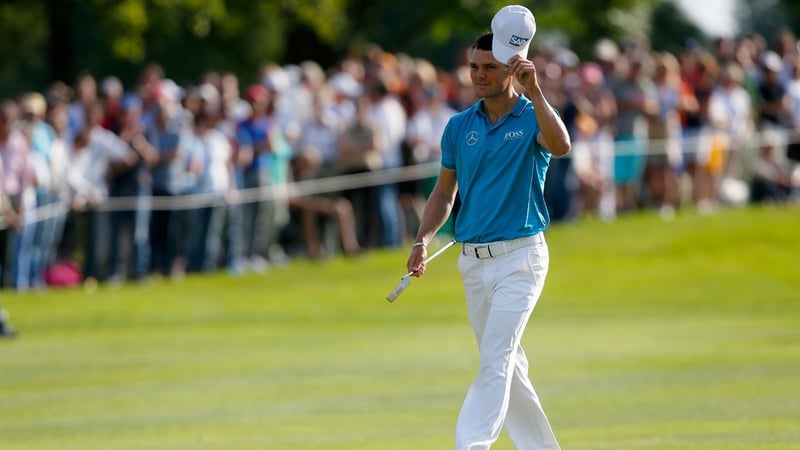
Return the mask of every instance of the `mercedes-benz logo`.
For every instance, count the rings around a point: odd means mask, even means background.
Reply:
[[[466,138],[466,142],[468,146],[471,146],[476,145],[479,139],[479,136],[477,131],[471,131],[467,134]]]

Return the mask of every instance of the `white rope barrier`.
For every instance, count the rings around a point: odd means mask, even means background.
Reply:
[[[134,210],[144,204],[150,211],[167,210],[188,210],[228,203],[242,204],[273,200],[291,195],[296,197],[316,195],[384,184],[423,179],[438,174],[439,162],[432,162],[412,166],[347,175],[336,176],[292,182],[285,185],[271,185],[239,190],[232,201],[227,200],[219,193],[166,196],[143,196],[109,197],[101,204],[95,210],[104,212]],[[61,216],[68,212],[68,206],[62,202],[56,202],[24,212],[24,224],[30,224]],[[0,229],[7,227],[0,216]]]
[[[223,195],[218,193],[169,196],[130,197],[110,197],[98,206],[97,210],[106,212],[132,210],[144,205],[151,211],[166,210],[188,210],[227,203],[237,203],[242,204],[272,200],[277,198],[310,196],[384,184],[424,179],[438,175],[439,165],[438,161],[397,168],[347,175],[335,176],[292,182],[284,185],[266,186],[239,190],[234,199],[225,199]],[[669,145],[674,145],[674,141],[641,139],[628,141],[616,142],[613,157],[633,155],[644,156],[665,154]],[[30,224],[64,215],[68,212],[68,206],[61,201],[30,210],[25,213],[25,224]],[[711,136],[702,135],[691,138],[676,138],[683,155],[705,151],[700,144],[707,145]],[[763,132],[754,132],[747,143],[739,143],[735,148],[746,151],[752,151],[760,148]],[[784,146],[789,143],[790,130],[775,130],[783,135],[782,141]],[[624,144],[635,142],[642,144],[638,150]],[[0,216],[0,229],[7,228],[7,224]]]

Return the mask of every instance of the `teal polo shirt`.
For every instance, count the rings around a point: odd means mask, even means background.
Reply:
[[[530,236],[546,229],[550,221],[543,193],[545,180],[551,154],[536,142],[540,129],[531,101],[521,95],[513,110],[493,125],[483,110],[483,99],[470,108],[452,117],[446,126],[442,139],[442,168],[456,172],[462,205],[455,222],[455,239],[460,242],[483,243],[513,239]]]

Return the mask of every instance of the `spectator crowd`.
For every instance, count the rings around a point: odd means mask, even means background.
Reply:
[[[144,67],[133,86],[124,86],[119,78],[84,72],[70,85],[59,81],[38,92],[23,93],[0,104],[0,286],[23,291],[48,285],[146,280],[153,276],[181,277],[187,272],[228,271],[232,274],[265,271],[299,256],[321,260],[334,253],[356,255],[371,248],[403,246],[413,237],[425,199],[435,180],[441,134],[449,117],[475,103],[466,51],[454,70],[441,70],[428,61],[371,47],[326,69],[311,61],[296,65],[265,64],[242,89],[236,74],[209,71],[191,85],[177,85],[157,63]],[[574,145],[569,157],[552,159],[545,192],[553,222],[592,216],[607,221],[631,211],[651,209],[669,221],[680,207],[710,213],[721,206],[757,202],[796,202],[800,176],[800,47],[794,33],[783,29],[772,42],[759,35],[718,39],[710,49],[689,41],[677,54],[653,51],[644,43],[598,40],[591,58],[582,62],[570,49],[539,49],[532,54],[546,96],[567,122]]]

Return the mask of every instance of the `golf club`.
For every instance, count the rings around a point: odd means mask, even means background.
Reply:
[[[410,285],[411,281],[410,277],[413,273],[411,271],[402,277],[400,282],[385,298],[391,303]],[[445,245],[432,255],[425,260],[424,263],[425,265],[434,259],[456,243],[455,240],[451,240]]]

